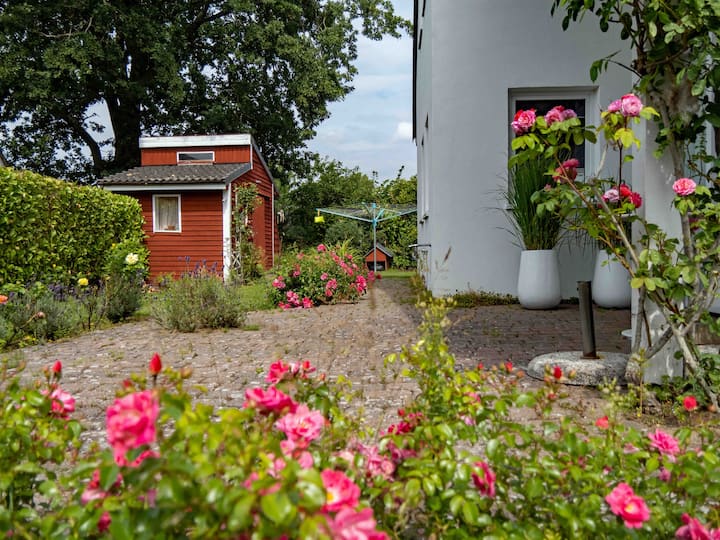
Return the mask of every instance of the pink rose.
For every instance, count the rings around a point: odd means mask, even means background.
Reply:
[[[475,486],[482,495],[492,498],[495,494],[495,484],[496,476],[487,463],[483,461],[479,461],[474,464],[480,468],[479,472],[472,472],[472,479]]]
[[[604,193],[602,197],[606,202],[611,203],[618,203],[620,200],[620,195],[617,188],[610,188]]]
[[[306,404],[299,404],[295,411],[285,415],[275,422],[275,427],[286,435],[293,448],[299,448],[303,449],[307,447],[311,441],[319,437],[326,420],[319,411],[310,411]],[[291,449],[287,444],[285,450]]]
[[[535,109],[530,109],[528,110],[519,110],[515,115],[511,125],[513,132],[517,135],[521,135],[529,131],[535,123],[536,119]]]
[[[672,188],[675,193],[680,196],[686,196],[690,195],[694,193],[696,188],[696,183],[692,179],[688,178],[680,178],[673,183]]]
[[[598,419],[595,424],[599,429],[605,430],[609,429],[610,425],[609,421],[608,416],[605,416]]]
[[[658,477],[661,481],[665,482],[669,482],[671,478],[671,473],[667,468],[663,467],[662,466],[659,470]]]
[[[359,445],[359,451],[365,460],[366,475],[371,478],[378,476],[380,476],[385,479],[390,479],[395,470],[395,465],[390,459],[380,454],[378,450],[377,446],[369,446]]]
[[[246,399],[244,407],[255,407],[263,414],[279,413],[286,410],[293,411],[296,405],[290,396],[285,394],[274,386],[270,386],[267,390],[260,388],[247,389],[245,393]]]
[[[556,122],[564,121],[563,113],[565,109],[561,104],[552,108],[544,117],[546,122],[547,126],[549,126]]]
[[[610,103],[607,109],[608,112],[612,113],[621,112],[622,108],[622,102],[619,98]]]
[[[99,499],[103,499],[108,496],[108,492],[104,491],[100,488],[100,471],[95,468],[91,479],[81,496],[81,503],[84,505],[93,500]],[[121,487],[123,480],[122,475],[118,474],[115,482],[110,489]]]
[[[577,118],[577,115],[575,111],[571,109],[565,109],[562,113],[562,121],[567,120],[573,118]]]
[[[286,364],[280,360],[271,364],[268,373],[266,377],[266,382],[273,384],[277,383],[283,378],[284,374],[288,372],[290,368],[288,364]]]
[[[626,117],[638,117],[643,107],[641,100],[633,94],[627,94],[621,97],[621,106],[622,114]]]
[[[323,512],[335,512],[345,507],[355,508],[359,502],[360,494],[360,488],[349,478],[341,471],[327,469],[321,472],[321,476],[326,492],[326,502],[323,508]]]
[[[696,518],[692,518],[685,512],[681,517],[684,525],[677,529],[675,536],[676,539],[683,540],[713,540],[720,539],[720,529],[709,530]]]
[[[667,455],[673,460],[676,455],[680,453],[680,450],[677,439],[657,428],[655,432],[647,435],[651,441],[651,447],[656,449],[663,455]]]
[[[641,528],[644,522],[649,520],[650,512],[644,500],[635,494],[630,486],[624,483],[620,483],[612,492],[605,497],[606,502],[608,503],[613,514],[617,515],[622,518],[626,527],[631,528]]]
[[[376,529],[376,522],[371,508],[367,508],[357,511],[349,507],[345,507],[338,511],[334,518],[328,520],[329,531],[332,538],[336,540],[388,540],[387,534]]]
[[[51,410],[52,414],[59,416],[62,418],[67,418],[69,414],[75,411],[75,398],[70,394],[57,387],[50,393],[51,405]]]
[[[144,391],[127,395],[116,400],[107,410],[106,421],[108,440],[114,451],[116,461],[123,460],[127,451],[155,441],[156,435],[155,423],[159,413],[159,404],[152,391]]]
[[[307,297],[303,297],[302,302],[302,307],[306,309],[312,308],[313,307],[313,303],[311,299]]]
[[[323,244],[319,244],[317,247],[317,251],[320,252],[325,252],[327,249],[325,245]]]

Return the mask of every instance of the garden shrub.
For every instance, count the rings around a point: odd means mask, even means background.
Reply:
[[[65,292],[68,288],[60,286],[50,288],[40,283],[35,283],[28,286],[7,286],[2,289],[4,294],[0,295],[0,349],[22,346],[66,337],[75,333],[83,326],[83,310],[78,300]]]
[[[160,357],[154,356],[147,374],[128,379],[107,413],[108,449],[91,451],[60,477],[43,475],[42,468],[24,464],[59,448],[75,447],[76,432],[54,422],[45,437],[66,436],[54,445],[35,444],[19,455],[0,445],[4,458],[0,487],[6,495],[16,482],[36,487],[44,497],[24,500],[23,512],[0,508],[0,530],[16,537],[71,538],[106,535],[115,538],[326,538],[349,539],[487,538],[534,539],[563,538],[717,538],[720,521],[720,464],[716,424],[681,428],[674,435],[655,429],[645,434],[622,424],[610,402],[608,414],[589,423],[558,412],[563,380],[572,374],[550,369],[540,390],[529,391],[520,384],[523,375],[508,362],[499,368],[457,371],[443,335],[448,307],[440,300],[427,303],[419,343],[386,360],[402,364],[403,372],[417,382],[420,391],[398,414],[397,422],[363,440],[363,429],[341,407],[348,396],[307,361],[292,363],[277,361],[270,365],[264,387],[246,388],[244,407],[219,409],[194,401],[184,387],[191,370],[162,369]],[[68,398],[57,394],[49,405],[36,390],[24,389],[31,400],[15,400],[24,407],[37,402],[40,409],[24,409],[29,431],[69,415]],[[692,395],[682,401],[689,418],[698,404]],[[7,476],[6,471],[29,472],[30,477]]]
[[[316,249],[286,256],[279,266],[271,284],[269,294],[273,304],[285,309],[298,308],[309,308],[315,305],[336,303],[343,301],[355,301],[366,292],[368,284],[375,278],[371,271],[367,277],[363,274],[364,267],[359,266],[355,261],[363,259],[343,244],[330,248],[321,243]]]
[[[108,252],[114,243],[127,239],[142,239],[142,210],[136,199],[112,193],[96,187],[79,186],[29,172],[0,167],[0,224],[4,233],[0,237],[0,250],[3,254],[0,264],[0,282],[21,284],[36,281],[70,283],[80,276],[99,279]]]
[[[143,297],[145,279],[148,273],[148,262],[149,252],[143,243],[138,239],[129,239],[114,245],[109,251],[104,265],[105,280],[106,316],[112,322],[117,322],[126,318],[134,313],[140,307]]]
[[[177,280],[169,279],[163,283],[151,302],[151,316],[165,328],[186,332],[192,332],[201,328],[234,328],[241,327],[245,324],[246,315],[240,286],[224,283],[221,276],[201,265],[194,271],[185,273]]]

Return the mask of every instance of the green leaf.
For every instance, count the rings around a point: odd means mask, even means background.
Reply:
[[[461,513],[463,521],[469,525],[477,525],[480,514],[476,504],[471,501],[465,500],[462,505]]]
[[[250,525],[253,517],[252,508],[255,498],[251,495],[247,495],[240,498],[234,505],[228,520],[228,529],[231,531],[235,531],[240,530]]]
[[[416,499],[420,493],[421,489],[421,484],[419,478],[411,478],[407,483],[404,490],[406,498],[412,500]]]
[[[263,496],[260,501],[261,508],[264,515],[274,523],[279,525],[288,524],[296,514],[296,507],[292,503],[290,499],[286,493],[282,491]]]

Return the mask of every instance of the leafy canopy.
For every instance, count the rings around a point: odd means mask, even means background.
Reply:
[[[400,29],[410,24],[394,14],[390,0],[243,0],[148,2],[98,2],[91,0],[47,2],[40,0],[0,0],[0,135],[5,142],[1,152],[12,165],[54,176],[84,180],[139,165],[138,138],[142,135],[177,135],[252,132],[279,179],[300,165],[305,142],[312,138],[319,123],[329,116],[327,104],[343,98],[352,88],[358,33],[379,40],[385,33],[398,37]],[[96,113],[104,103],[107,107],[110,125]]]

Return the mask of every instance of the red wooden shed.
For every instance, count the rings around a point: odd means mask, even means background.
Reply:
[[[391,267],[394,254],[390,249],[379,243],[377,243],[374,249],[370,250],[365,257],[366,264],[369,269],[375,271],[384,271]]]
[[[215,267],[227,277],[231,268],[233,197],[234,187],[245,184],[256,184],[261,202],[249,218],[254,244],[262,250],[264,266],[271,267],[280,248],[280,240],[275,217],[275,200],[278,193],[270,172],[253,138],[248,134],[158,137],[140,137],[141,166],[100,179],[98,185],[108,190],[137,198],[141,204],[145,220],[146,243],[150,253],[150,278],[169,273],[177,275],[187,270],[189,266],[203,261],[209,267]]]

